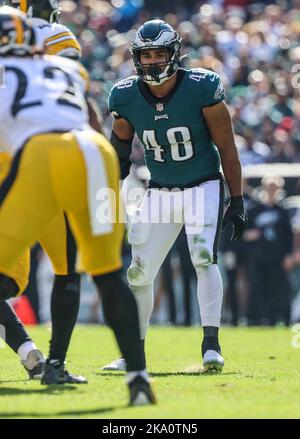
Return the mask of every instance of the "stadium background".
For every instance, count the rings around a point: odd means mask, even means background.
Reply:
[[[293,242],[280,261],[285,273],[281,289],[282,297],[272,296],[273,291],[261,292],[267,296],[262,301],[255,302],[257,307],[262,306],[259,320],[255,324],[271,325],[300,320],[300,155],[300,101],[299,97],[300,77],[300,0],[277,1],[223,0],[202,1],[184,0],[161,1],[157,0],[64,0],[62,21],[76,34],[82,47],[82,62],[91,74],[91,92],[101,108],[106,134],[109,135],[112,120],[107,109],[107,101],[109,90],[115,82],[135,73],[129,50],[129,43],[133,32],[146,20],[154,18],[163,18],[177,29],[183,40],[183,52],[191,55],[182,62],[188,67],[201,67],[214,70],[221,75],[226,87],[227,99],[233,119],[237,144],[245,175],[249,176],[245,182],[245,190],[248,195],[248,202],[265,203],[266,194],[270,188],[270,179],[261,180],[262,176],[274,175],[271,183],[277,186],[275,196],[288,212],[293,234],[291,238]],[[152,322],[163,324],[173,323],[186,325],[199,323],[196,296],[196,280],[188,257],[184,236],[181,235],[166,261],[157,279],[155,309]],[[248,258],[248,254],[255,255],[257,251],[267,258],[268,248],[261,236],[254,244],[251,237],[240,244],[229,244],[228,232],[222,237],[220,259],[225,289],[223,316],[223,322],[230,324],[253,324],[249,317],[249,305],[253,291],[251,276],[255,258]],[[51,264],[38,246],[32,252],[31,281],[26,293],[36,314],[38,321],[43,322],[49,319],[49,300],[52,278]],[[83,288],[79,318],[83,322],[103,322],[101,307],[91,281],[83,275]],[[146,185],[147,173],[143,164],[143,150],[135,139],[133,159],[135,164],[130,175],[130,184]],[[28,324],[36,319],[27,312],[23,298],[13,304]],[[278,301],[277,305],[279,312],[275,322],[268,319],[268,302]],[[130,263],[130,248],[125,242],[123,255],[125,268]],[[283,229],[276,239],[279,246],[289,240]],[[278,163],[284,164],[279,169],[271,166]]]

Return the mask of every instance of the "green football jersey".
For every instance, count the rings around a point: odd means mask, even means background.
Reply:
[[[144,82],[136,76],[128,78],[118,83],[112,88],[109,98],[109,108],[115,118],[124,118],[132,125],[145,149],[145,161],[151,176],[151,184],[159,186],[184,186],[203,181],[220,172],[220,157],[217,149],[212,140],[202,113],[202,108],[221,102],[224,98],[224,88],[219,76],[214,72],[202,69],[179,69],[177,75],[177,81],[175,86],[168,95],[162,98],[157,98],[152,95]]]

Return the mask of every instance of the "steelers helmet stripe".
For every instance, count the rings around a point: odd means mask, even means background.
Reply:
[[[22,12],[27,13],[27,0],[20,0],[20,8]]]
[[[57,39],[53,41],[47,41],[45,42],[45,46],[49,46],[65,41],[69,41],[70,43],[70,45],[75,46],[79,48],[80,48],[79,44],[75,39],[68,35]]]
[[[64,31],[64,32],[57,33],[57,34],[53,36],[46,39],[45,41],[46,43],[50,42],[55,41],[63,37],[67,37],[73,39],[75,39],[72,33],[68,31]]]
[[[18,44],[22,44],[24,41],[24,32],[23,25],[21,20],[19,16],[14,15],[12,17],[15,24],[16,32],[16,43]]]

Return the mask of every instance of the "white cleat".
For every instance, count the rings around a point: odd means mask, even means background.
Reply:
[[[204,371],[209,372],[207,371],[216,372],[221,372],[224,366],[224,359],[221,354],[214,350],[207,350],[204,355],[203,360],[203,365]]]
[[[25,361],[21,361],[21,363],[24,367],[29,375],[29,379],[40,380],[42,377],[45,365],[45,358],[43,354],[40,350],[36,349],[33,349],[33,350],[29,352],[27,357]]]
[[[102,367],[102,370],[111,371],[126,371],[126,364],[125,359],[121,358],[118,359],[113,361],[109,364]]]

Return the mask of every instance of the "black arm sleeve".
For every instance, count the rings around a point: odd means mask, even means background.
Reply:
[[[130,154],[131,156],[133,138],[128,140],[123,140],[118,137],[115,133],[116,132],[112,131],[110,139],[111,144],[113,145],[117,153],[119,159],[121,174],[121,179],[125,179],[129,174],[131,165]]]

